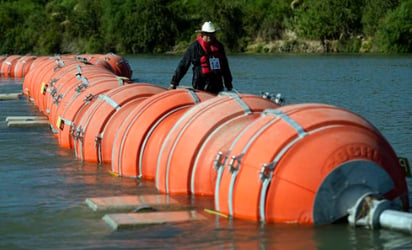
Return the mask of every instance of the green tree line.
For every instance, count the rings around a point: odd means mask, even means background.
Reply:
[[[22,0],[10,1],[0,0],[0,54],[102,53],[111,52],[122,54],[181,52],[195,37],[194,29],[199,29],[204,21],[212,21],[223,30],[217,34],[230,52],[266,52],[270,51],[265,45],[279,41],[283,41],[276,51],[299,52],[305,51],[306,41],[319,42],[323,51],[348,52],[412,53],[412,0],[257,0],[253,1],[241,0],[222,1],[208,0]]]

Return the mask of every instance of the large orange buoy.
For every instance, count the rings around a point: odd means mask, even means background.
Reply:
[[[98,158],[97,158],[99,163],[110,163],[112,154],[114,140],[117,133],[120,127],[124,124],[125,120],[130,113],[142,102],[148,98],[143,99],[141,98],[137,98],[126,103],[111,116],[110,117],[104,126],[103,131],[96,139],[96,143]]]
[[[93,55],[92,55],[87,58],[88,62],[89,62],[94,65],[98,67],[100,67],[108,70],[114,74],[120,73],[113,69],[113,68],[108,61],[105,60],[105,55],[99,54],[95,54]]]
[[[226,149],[226,157],[217,167],[218,171],[215,191],[215,210],[233,217],[271,222],[321,224],[332,223],[346,216],[348,211],[363,194],[370,193],[381,195],[388,199],[399,198],[404,210],[409,208],[408,193],[403,171],[393,150],[377,129],[361,117],[349,111],[332,106],[321,104],[298,104],[285,106],[274,110],[267,110],[240,134]]]
[[[63,94],[59,93],[57,95],[57,86],[60,86],[60,88],[65,87],[66,81],[70,81],[67,79],[76,78],[82,80],[86,73],[98,72],[102,75],[112,75],[112,73],[92,65],[84,63],[71,56],[65,56],[56,61],[56,65],[55,66],[42,76],[38,78],[38,82],[41,82],[41,88],[38,90],[35,89],[34,92],[37,96],[35,103],[42,112],[48,113],[46,106],[50,103],[48,99],[51,95],[54,99],[59,98]],[[85,89],[88,86],[83,84]]]
[[[110,78],[114,80],[118,80],[115,75],[105,70],[92,65],[82,65],[74,64],[70,66],[69,65],[68,69],[62,77],[56,78],[46,92],[44,96],[45,100],[44,102],[47,108],[45,109],[49,117],[51,123],[52,129],[57,119],[59,114],[58,113],[59,108],[64,107],[69,100],[74,96],[82,92],[90,86],[94,84],[100,82],[98,80],[104,78]]]
[[[166,91],[152,96],[143,101],[131,111],[125,119],[122,125],[116,131],[116,136],[112,144],[108,143],[108,147],[112,148],[110,157],[112,157],[112,172],[120,176],[135,177],[141,177],[147,179],[153,179],[155,175],[155,164],[153,160],[158,157],[158,151],[153,154],[150,153],[149,147],[153,146],[154,141],[162,141],[163,137],[170,129],[170,127],[163,127],[164,131],[160,129],[165,121],[170,117],[177,119],[176,114],[183,114],[183,111],[200,102],[215,96],[206,92],[201,92],[190,89],[178,89],[176,90]],[[150,163],[146,163],[146,159],[153,159]],[[118,112],[125,112],[122,109]]]
[[[140,151],[139,160],[139,165],[141,173],[142,178],[149,179],[155,179],[156,175],[156,164],[157,158],[153,159],[153,156],[158,156],[163,143],[167,136],[169,131],[171,130],[176,123],[187,110],[190,109],[190,106],[185,106],[178,109],[174,110],[166,116],[160,122],[153,126],[153,130],[150,130],[150,136],[147,136],[143,146]]]
[[[121,56],[111,53],[107,53],[109,54],[101,55],[95,55],[96,59],[100,58],[104,58],[105,61],[109,63],[115,74],[119,76],[123,76],[129,78],[131,78],[132,74],[132,70],[129,64],[126,59]]]
[[[111,116],[124,105],[128,102],[138,99],[142,100],[152,95],[167,90],[164,88],[156,85],[143,83],[136,84],[131,84],[118,87],[98,96],[98,99],[89,106],[82,116],[80,120],[76,125],[74,140],[76,157],[84,161],[98,162],[98,153],[96,145],[96,139],[100,140],[103,135],[102,133],[105,125]]]
[[[58,85],[63,86],[61,78],[74,72],[78,73],[78,69],[83,65],[77,63],[74,59],[70,58],[64,60],[62,59],[56,61],[57,65],[50,65],[47,67],[54,67],[48,71],[41,76],[37,78],[37,81],[40,82],[40,88],[34,88],[34,94],[35,104],[38,106],[39,110],[48,115],[50,106],[50,101],[51,97],[55,98],[57,94],[58,94],[56,90]]]
[[[6,77],[14,77],[14,69],[17,62],[22,56],[20,55],[10,55],[12,56],[8,56],[3,62],[1,66],[0,72],[2,72],[2,75]]]
[[[224,92],[218,96],[201,103],[193,107],[182,116],[167,136],[161,148],[157,162],[156,175],[156,188],[162,192],[169,193],[190,193],[190,186],[193,168],[197,156],[203,145],[219,127],[238,116],[242,116],[251,113],[260,112],[268,108],[276,108],[280,106],[270,100],[255,95]],[[201,184],[205,183],[209,184],[214,181],[209,179],[210,175],[201,177],[195,181]],[[212,169],[213,165],[208,167]],[[224,140],[223,134],[221,139]]]
[[[32,63],[38,58],[37,56],[27,55],[22,57],[17,61],[17,62],[14,69],[14,77],[18,78],[22,78],[26,76],[30,69]]]
[[[252,126],[254,121],[260,116],[260,112],[252,113],[234,117],[234,118],[222,124],[212,132],[202,145],[198,152],[193,164],[190,181],[190,193],[196,195],[213,196],[215,192],[216,173],[215,168],[224,158],[225,152],[220,151],[233,141],[246,126]]]
[[[34,95],[35,89],[40,89],[41,87],[41,82],[39,82],[37,78],[49,71],[49,66],[51,65],[55,66],[57,62],[59,59],[55,57],[42,57],[40,58],[35,60],[32,64],[29,71],[24,79],[23,84],[23,94],[25,95],[34,102]]]
[[[55,118],[50,117],[51,122],[51,126],[55,126],[58,130],[58,139],[60,147],[69,148],[73,148],[73,139],[72,135],[74,132],[75,124],[81,119],[82,115],[89,105],[95,101],[98,95],[106,92],[119,86],[122,86],[129,83],[124,81],[124,80],[113,75],[113,77],[102,77],[91,80],[92,84],[87,88],[83,91],[77,94],[72,96],[66,103],[66,105],[59,105],[55,113]]]
[[[54,63],[44,65],[40,72],[31,80],[35,82],[32,86],[31,98],[32,96],[34,103],[39,109],[41,111],[47,116],[47,113],[43,106],[45,93],[46,93],[50,85],[53,84],[52,76],[58,72],[66,70],[68,66],[77,63],[74,59],[66,57],[62,57],[56,59]]]
[[[42,67],[41,65],[47,61],[52,61],[50,57],[42,56],[40,56],[32,62],[26,75],[25,76],[23,83],[23,94],[29,98],[32,91],[33,79],[39,72]]]
[[[2,67],[3,62],[6,60],[7,56],[3,55],[0,55],[0,76],[4,75],[3,74]]]

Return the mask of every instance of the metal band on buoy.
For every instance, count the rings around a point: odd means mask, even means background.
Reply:
[[[102,94],[101,94],[97,97],[103,100],[113,107],[116,110],[120,109],[122,107],[112,99],[106,95]]]
[[[271,163],[267,164],[263,164],[261,172],[262,189],[260,193],[260,201],[259,205],[260,213],[260,219],[263,223],[265,220],[265,214],[266,194],[270,183],[272,179],[274,169],[276,168],[277,164],[284,154],[295,144],[307,135],[303,127],[302,127],[295,121],[282,111],[278,110],[268,110],[264,112],[267,114],[271,114],[281,119],[287,123],[291,127],[296,130],[298,137],[290,142],[277,154],[275,158]]]

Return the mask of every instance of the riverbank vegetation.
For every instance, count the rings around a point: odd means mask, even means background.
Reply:
[[[274,53],[285,52],[307,53],[344,52],[412,53],[412,0],[257,0],[253,1],[241,0],[222,1],[208,0],[54,0],[50,1],[40,0],[17,0],[15,1],[0,1],[0,54],[100,53],[111,52],[123,54],[181,52],[196,36],[194,30],[199,28],[204,21],[212,20],[222,31],[217,34],[230,52]]]

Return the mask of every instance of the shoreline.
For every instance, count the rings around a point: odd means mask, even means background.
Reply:
[[[372,44],[371,40],[367,40],[362,38],[357,37],[346,41],[340,40],[324,40],[326,41],[303,39],[291,38],[268,41],[257,40],[247,44],[242,52],[230,52],[227,54],[233,53],[256,54],[281,54],[285,53],[300,54],[324,54],[347,53],[363,54],[368,53],[386,54],[374,50]],[[185,52],[190,43],[186,42],[182,42],[174,46],[172,50],[164,52],[166,54],[181,54]]]

